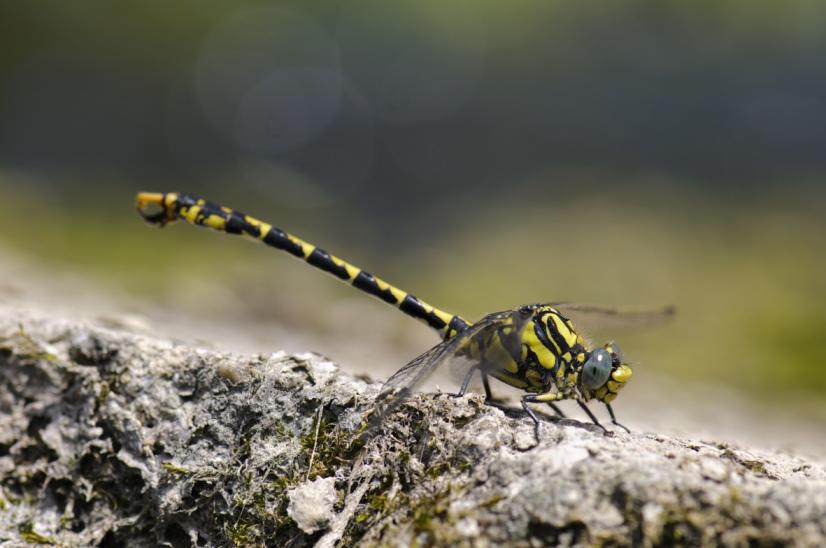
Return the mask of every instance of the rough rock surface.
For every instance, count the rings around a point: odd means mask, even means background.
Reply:
[[[818,546],[826,545],[826,471],[821,465],[786,455],[760,453],[715,442],[684,440],[643,433],[604,435],[594,427],[571,420],[546,419],[538,446],[523,414],[484,405],[481,396],[415,395],[385,422],[381,432],[362,447],[353,443],[380,385],[348,376],[316,354],[236,356],[81,324],[0,309],[0,544],[119,545],[141,546],[238,545],[305,546],[388,545],[532,545],[787,544]]]

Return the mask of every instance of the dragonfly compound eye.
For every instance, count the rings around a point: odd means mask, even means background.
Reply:
[[[583,379],[583,384],[590,389],[598,389],[608,381],[612,368],[612,361],[611,354],[604,348],[600,348],[592,352],[582,369]]]

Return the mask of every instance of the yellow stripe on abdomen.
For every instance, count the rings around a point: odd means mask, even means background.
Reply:
[[[395,306],[407,314],[422,321],[439,332],[443,338],[449,338],[467,328],[469,324],[460,317],[438,309],[422,301],[408,293],[311,244],[255,218],[215,203],[185,194],[173,193],[139,193],[137,199],[138,209],[148,222],[162,225],[179,218],[197,226],[203,226],[216,230],[249,237],[303,259],[310,264],[333,275],[359,289]],[[163,208],[163,214],[150,214],[143,212],[150,204]]]

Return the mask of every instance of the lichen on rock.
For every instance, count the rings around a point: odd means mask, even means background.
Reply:
[[[479,394],[456,399],[432,393],[413,396],[383,423],[381,431],[361,446],[364,418],[380,386],[342,373],[330,361],[313,354],[236,355],[6,309],[0,311],[0,544],[52,543],[69,546],[107,544],[191,546],[262,545],[320,546],[437,544],[465,546],[559,544],[565,545],[766,544],[823,545],[826,540],[826,472],[822,465],[792,456],[644,433],[604,435],[594,426],[545,416],[538,445],[523,413],[486,405]]]

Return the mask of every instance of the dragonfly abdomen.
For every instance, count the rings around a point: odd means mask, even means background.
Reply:
[[[161,225],[180,219],[192,224],[232,234],[243,235],[289,253],[357,288],[398,308],[404,313],[421,321],[439,332],[444,339],[449,339],[468,327],[469,323],[460,317],[441,310],[349,263],[320,248],[267,223],[240,212],[191,195],[176,193],[140,193],[137,199],[138,209],[148,222]],[[149,214],[144,211],[149,205],[159,206],[162,211],[156,214]]]

